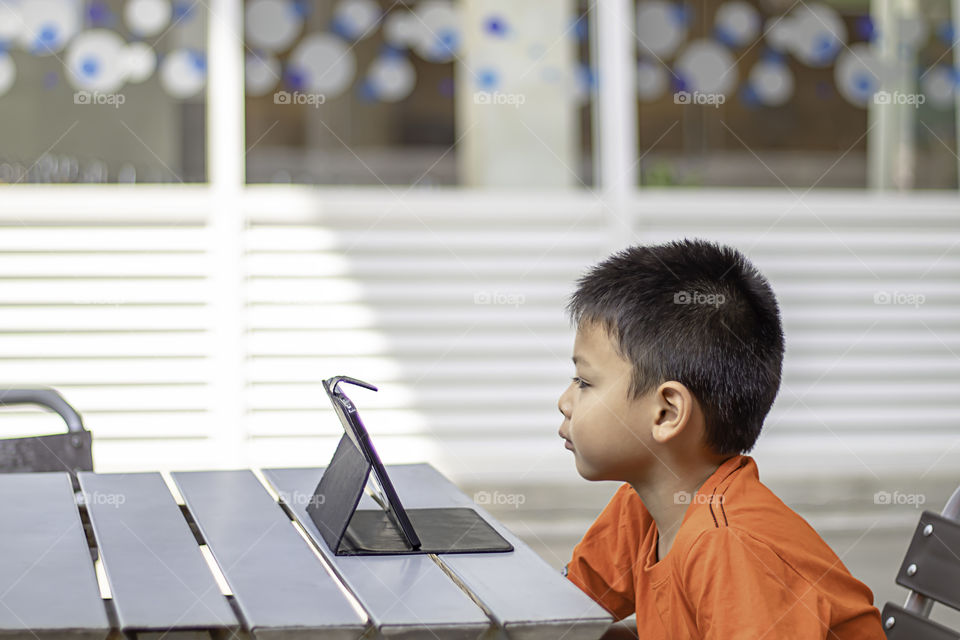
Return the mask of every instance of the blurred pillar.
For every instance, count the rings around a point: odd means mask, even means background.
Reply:
[[[551,0],[547,2],[519,2],[508,0],[460,0],[465,35],[463,47],[455,66],[458,164],[461,185],[472,187],[553,187],[578,186],[579,140],[575,92],[577,88],[574,0]]]

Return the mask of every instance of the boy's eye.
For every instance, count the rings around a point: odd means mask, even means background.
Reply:
[[[588,385],[589,387],[589,384],[585,382],[585,381],[578,377],[574,377],[573,376],[572,381],[576,383],[580,389],[587,387]]]

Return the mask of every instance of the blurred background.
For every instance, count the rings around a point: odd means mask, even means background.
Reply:
[[[763,480],[812,523],[881,603],[906,596],[893,580],[921,509],[939,510],[960,480],[960,201],[958,197],[958,0],[603,0],[420,0],[0,0],[0,231],[0,385],[53,385],[80,411],[94,435],[94,462],[99,471],[326,465],[342,432],[319,382],[340,373],[378,384],[380,392],[351,391],[386,463],[431,462],[559,569],[618,485],[582,481],[559,437],[556,401],[570,378],[573,335],[562,308],[578,274],[611,251],[635,243],[698,236],[737,246],[769,277],[781,302],[787,338],[783,385],[755,452]],[[0,437],[47,433],[62,428],[53,414],[8,407],[0,417]]]

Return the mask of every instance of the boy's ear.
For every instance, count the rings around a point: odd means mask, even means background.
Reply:
[[[694,396],[685,385],[676,381],[668,381],[661,384],[656,390],[653,397],[655,415],[652,427],[652,436],[656,442],[663,444],[680,435],[691,421],[694,410]]]

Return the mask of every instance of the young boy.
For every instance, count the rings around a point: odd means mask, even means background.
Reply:
[[[697,239],[652,246],[636,246],[612,255],[581,278],[567,308],[577,329],[573,357],[577,375],[558,401],[563,420],[559,430],[581,476],[590,481],[614,480],[624,482],[576,547],[563,573],[619,620],[635,612],[640,639],[773,640],[794,639],[881,640],[885,637],[871,591],[851,574],[814,529],[759,481],[756,462],[744,453],[752,449],[780,386],[784,341],[777,301],[767,280],[737,250]]]

